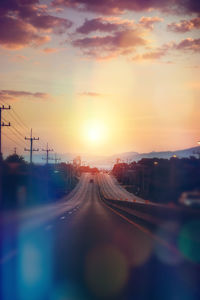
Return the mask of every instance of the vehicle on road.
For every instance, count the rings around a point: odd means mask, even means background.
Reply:
[[[200,209],[200,192],[198,191],[192,191],[190,192],[183,192],[180,197],[179,199],[179,203],[184,206],[193,207],[199,207]]]

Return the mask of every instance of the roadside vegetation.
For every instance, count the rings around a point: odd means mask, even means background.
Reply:
[[[2,164],[2,199],[1,206],[5,209],[14,208],[18,207],[19,208],[52,202],[68,194],[75,186],[78,181],[76,169],[70,164],[62,163],[55,165],[50,164],[48,165],[40,165],[28,164],[23,157],[16,154],[14,154],[7,157]]]
[[[128,191],[148,200],[159,203],[166,203],[170,202],[177,203],[182,192],[200,189],[200,159],[193,157],[180,159],[176,157],[172,157],[171,159],[156,159],[158,158],[151,159],[145,158],[137,162],[133,162],[129,164],[125,163],[119,163],[114,165],[112,172],[117,179]]]

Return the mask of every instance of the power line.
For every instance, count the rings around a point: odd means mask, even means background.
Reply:
[[[21,124],[15,116],[16,115],[12,114],[12,111],[10,115],[12,117],[10,118],[14,118],[13,119],[21,129],[26,131],[27,133],[28,129],[28,128]]]
[[[18,142],[6,134],[7,133],[2,132],[3,135],[15,144],[16,144],[20,147],[23,148],[24,146],[19,144],[19,142]]]
[[[20,140],[23,141],[24,144],[24,136],[18,129],[13,126],[13,123],[10,129],[13,134],[16,135],[16,132],[18,134],[18,138],[22,139]],[[1,118],[6,122],[8,122],[5,118]],[[14,129],[15,132],[13,132]]]
[[[14,136],[18,139],[25,145],[25,143],[24,138],[20,137],[22,136],[20,135],[19,134],[14,127],[11,127],[10,129]],[[17,132],[18,135],[16,135]]]
[[[13,108],[12,111],[13,113],[19,121],[25,128],[27,130],[29,130],[29,127],[25,124],[24,120],[23,122],[22,120],[15,110]]]
[[[13,126],[12,127],[21,138],[24,139],[24,135],[16,128]]]
[[[29,130],[29,126],[24,122],[15,110],[16,109],[12,108],[11,115],[13,119],[16,119],[14,120],[22,125],[19,126],[23,126],[26,130]],[[5,105],[9,106],[8,105],[5,100],[1,99],[0,101],[2,101]]]

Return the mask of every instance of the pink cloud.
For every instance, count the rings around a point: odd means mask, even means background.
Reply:
[[[136,61],[153,60],[159,60],[167,54],[167,51],[163,49],[155,49],[157,50],[147,52],[140,55],[137,55],[132,58],[132,60]]]
[[[187,38],[183,40],[179,43],[174,43],[173,47],[172,47],[173,49],[189,51],[195,52],[199,52],[200,50],[200,37],[199,39]]]
[[[77,28],[76,32],[79,33],[84,34],[88,34],[95,31],[104,32],[111,32],[121,30],[134,25],[134,22],[129,20],[123,20],[119,18],[115,17],[116,18],[102,17],[97,17],[99,18],[89,19],[91,20],[85,19],[85,22],[81,26]]]
[[[150,1],[144,0],[100,0],[102,1],[96,0],[53,0],[52,5],[56,7],[68,7],[76,9],[81,10],[104,14],[123,14],[126,10],[133,11],[145,11],[154,9],[162,11],[181,13],[191,13],[196,12],[196,13],[200,12],[200,2],[196,0],[189,0],[185,1],[175,0],[148,0]]]
[[[41,45],[49,41],[50,37],[46,35],[39,35],[32,25],[26,23],[19,19],[18,19],[11,17],[1,17],[0,20],[0,26],[1,30],[0,35],[0,45],[1,45],[6,48],[13,49],[19,49],[28,45],[37,46]]]
[[[51,53],[55,53],[60,51],[60,49],[58,48],[51,48],[47,47],[42,50],[43,52],[48,54]]]
[[[74,47],[80,48],[84,55],[91,57],[106,57],[117,53],[117,55],[123,55],[131,52],[137,47],[146,45],[147,41],[143,38],[141,32],[135,29],[126,29],[128,30],[123,30],[112,33],[114,34],[103,36],[104,37],[98,36],[89,37],[77,39],[71,42]]]
[[[46,5],[40,5],[38,0],[8,0],[3,2],[0,6],[0,45],[6,48],[12,49],[16,50],[28,46],[39,46],[46,43],[50,40],[50,33],[60,34],[64,33],[67,29],[71,27],[72,22],[66,19],[62,18],[55,17],[48,14]]]
[[[27,18],[27,21],[36,28],[40,30],[43,30],[52,32],[57,34],[61,34],[65,32],[66,32],[67,29],[71,27],[72,23],[72,22],[66,19],[62,18],[60,18],[48,15],[40,15],[36,14],[32,16]]]
[[[178,23],[175,22],[168,24],[168,30],[175,32],[182,33],[188,32],[194,29],[199,29],[200,27],[200,17],[197,17],[190,20],[182,20]]]
[[[87,34],[95,31],[110,32],[114,31],[118,29],[119,25],[114,23],[106,22],[101,18],[95,18],[90,20],[86,19],[83,25],[78,28],[77,28],[76,32],[79,33],[83,34]]]
[[[35,93],[24,91],[6,90],[0,90],[0,100],[8,101],[12,101],[19,100],[22,98],[26,98],[39,99],[45,100],[50,99],[50,95],[46,93],[36,92]]]
[[[139,22],[139,24],[141,24],[143,26],[148,29],[153,30],[155,22],[156,23],[158,23],[163,21],[163,19],[159,17],[155,16],[156,17],[146,17],[142,16]]]

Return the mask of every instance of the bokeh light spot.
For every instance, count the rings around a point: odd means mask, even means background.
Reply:
[[[198,220],[194,220],[190,222],[186,224],[185,224],[180,233],[179,238],[178,245],[179,243],[179,248],[184,257],[194,262],[199,263],[200,263],[200,221]]]
[[[93,249],[89,254],[86,260],[86,280],[89,287],[94,294],[100,297],[110,297],[115,295],[120,292],[125,285],[127,281],[129,272],[128,267],[125,256],[116,248],[111,246],[103,246]]]
[[[166,264],[171,265],[176,265],[180,264],[183,260],[183,258],[181,254],[178,250],[176,252],[175,244],[176,246],[177,236],[179,232],[179,224],[175,222],[167,222],[162,224],[162,226],[158,229],[157,233],[158,237],[163,241],[167,243],[165,244],[164,244],[158,241],[155,247],[155,251],[156,255],[160,261]],[[171,245],[172,247],[169,246]]]

